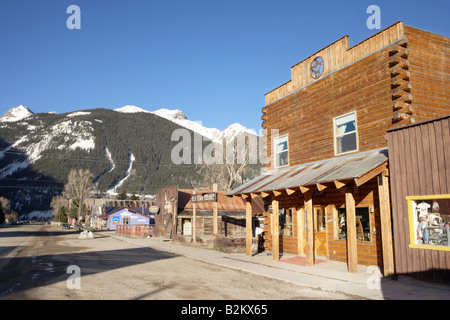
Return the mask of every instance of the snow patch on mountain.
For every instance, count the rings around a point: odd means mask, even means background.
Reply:
[[[151,112],[160,117],[164,118],[177,124],[185,128],[193,131],[213,141],[217,141],[217,139],[221,132],[219,129],[213,128],[208,128],[202,125],[202,121],[194,121],[188,120],[184,113],[181,111],[176,109],[174,110],[170,110],[164,108]]]
[[[24,136],[15,142],[12,146],[23,152],[28,158],[29,162],[33,163],[40,159],[42,155],[42,153],[49,149],[53,148],[61,150],[68,148],[72,150],[79,148],[89,151],[95,148],[95,139],[93,132],[92,123],[89,121],[80,121],[66,120],[54,125],[47,129],[40,131],[32,141],[30,140],[28,136]]]
[[[31,110],[26,107],[22,105],[18,106],[10,109],[5,112],[3,116],[0,117],[0,122],[15,122],[26,118],[33,115],[34,114]]]
[[[122,106],[124,107],[114,109],[114,111],[124,113],[136,113],[141,112],[150,113],[152,112],[143,109],[139,107],[131,105],[125,105],[127,106]]]
[[[123,107],[114,109],[114,111],[126,113],[134,113],[141,112],[150,113],[175,123],[185,128],[193,131],[215,142],[220,142],[224,139],[232,139],[242,134],[246,134],[257,135],[257,133],[237,123],[231,125],[222,131],[216,128],[210,128],[203,126],[201,121],[195,121],[189,120],[183,112],[183,111],[176,109],[171,110],[164,108],[154,111],[148,111],[136,106],[128,105]]]
[[[78,116],[87,115],[91,114],[91,112],[79,111],[71,113],[70,114],[66,116],[68,117],[74,117]]]
[[[135,157],[130,150],[129,155],[129,164],[127,170],[126,170],[124,178],[118,182],[115,186],[111,187],[110,189],[106,191],[107,194],[112,195],[116,195],[117,193],[118,188],[130,177],[132,172],[133,164],[135,160]]]

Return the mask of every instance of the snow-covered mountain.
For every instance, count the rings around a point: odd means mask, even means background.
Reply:
[[[195,132],[215,142],[220,142],[224,139],[231,139],[241,134],[248,134],[257,135],[255,132],[237,123],[231,125],[222,131],[216,128],[208,128],[202,125],[202,121],[190,121],[182,111],[177,109],[171,110],[163,108],[155,111],[148,111],[136,106],[127,105],[121,108],[114,109],[114,111],[126,113],[133,113],[142,112],[151,113],[158,116],[173,122],[179,125]]]
[[[8,110],[0,117],[0,122],[13,122],[21,120],[33,115],[34,114],[31,110],[26,107],[22,105],[15,107]]]
[[[12,209],[22,214],[36,210],[48,210],[52,197],[60,193],[71,168],[80,167],[89,169],[93,174],[97,193],[115,194],[123,187],[130,191],[134,190],[143,194],[153,194],[159,188],[172,185],[186,187],[202,184],[204,179],[201,165],[174,165],[171,150],[179,143],[170,139],[173,131],[178,128],[186,128],[214,141],[227,140],[241,134],[254,134],[254,132],[237,123],[231,125],[224,130],[203,127],[201,123],[189,120],[181,110],[160,109],[155,111],[148,111],[135,106],[125,106],[114,110],[106,109],[97,109],[81,110],[60,114],[54,113],[34,113],[26,107],[18,106],[7,111],[0,119],[0,179],[10,188],[0,188],[0,195],[10,200]],[[253,178],[252,174],[259,174],[259,165],[250,170],[243,179]]]

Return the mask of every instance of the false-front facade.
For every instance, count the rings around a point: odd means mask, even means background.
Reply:
[[[387,130],[416,122],[443,116],[449,113],[447,101],[449,97],[449,51],[448,38],[415,29],[399,22],[350,48],[347,35],[290,68],[293,79],[268,93],[262,115],[267,161],[264,174],[227,194],[249,198],[262,194],[266,205],[265,246],[277,261],[281,252],[306,256],[307,265],[313,265],[316,257],[347,262],[350,272],[356,272],[358,264],[379,266],[386,276],[394,272],[389,181],[388,151],[385,136]]]

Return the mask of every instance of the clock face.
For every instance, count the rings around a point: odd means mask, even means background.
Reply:
[[[319,78],[322,74],[324,69],[324,62],[322,58],[320,57],[316,57],[312,62],[310,68],[312,77],[315,79]]]

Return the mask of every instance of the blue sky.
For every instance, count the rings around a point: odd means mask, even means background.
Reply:
[[[261,0],[167,0],[161,1],[139,0],[32,0],[0,0],[0,115],[10,108],[23,104],[36,113],[55,111],[61,113],[94,108],[117,108],[127,105],[134,105],[151,111],[163,108],[183,110],[190,120],[201,120],[205,126],[223,129],[236,121],[256,131],[261,128],[261,110],[264,105],[264,94],[290,80],[290,67],[345,35],[349,35],[351,46],[380,31],[367,29],[366,22],[370,15],[366,13],[367,6],[374,4],[381,8],[381,29],[401,20],[407,25],[449,37],[450,31],[450,0],[402,1],[349,0],[345,1]],[[81,30],[69,30],[65,23],[70,16],[66,11],[69,5],[78,5],[81,10]]]

